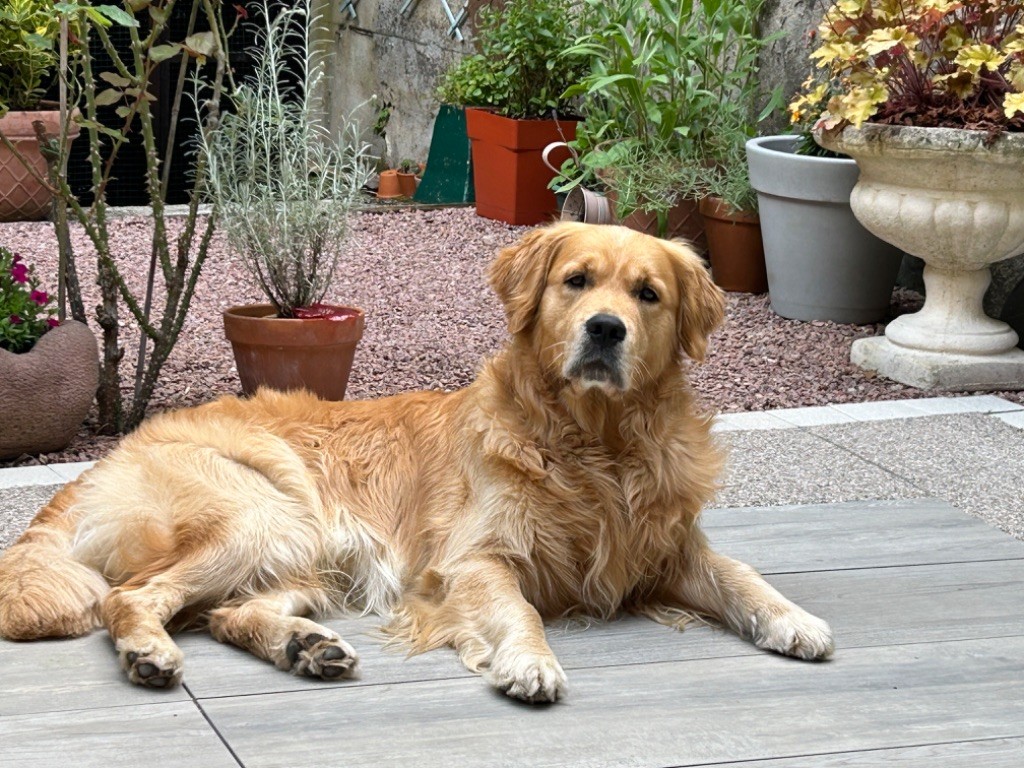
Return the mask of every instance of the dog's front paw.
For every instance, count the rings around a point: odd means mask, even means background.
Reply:
[[[753,628],[754,640],[758,647],[805,660],[824,660],[834,653],[834,644],[832,632],[828,624],[824,621],[795,606],[779,614],[756,621]]]
[[[484,673],[485,680],[508,696],[532,703],[553,702],[566,697],[568,690],[566,675],[554,655],[548,654],[501,652]]]

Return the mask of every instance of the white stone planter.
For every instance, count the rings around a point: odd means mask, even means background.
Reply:
[[[1024,252],[1024,134],[1005,134],[987,146],[985,132],[938,128],[923,128],[866,124],[860,128],[848,127],[839,134],[818,135],[820,144],[855,158],[861,175],[850,197],[853,213],[870,232],[925,261],[926,302],[919,312],[899,317],[887,326],[884,337],[856,341],[850,354],[854,363],[911,386],[957,390],[1024,389],[1024,352],[1015,348],[1019,337],[1007,324],[984,315],[982,299],[991,279],[990,264]]]

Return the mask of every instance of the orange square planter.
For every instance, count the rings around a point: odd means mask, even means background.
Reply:
[[[481,216],[517,225],[535,224],[549,221],[558,214],[556,198],[547,185],[555,175],[541,160],[542,151],[551,142],[575,140],[577,122],[569,120],[519,120],[503,117],[485,109],[466,108],[466,123],[471,145],[477,213]]]

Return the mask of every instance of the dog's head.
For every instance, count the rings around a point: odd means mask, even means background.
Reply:
[[[724,319],[724,295],[713,283],[700,260],[686,244],[662,240],[621,227],[578,224],[559,224],[533,231],[500,253],[489,274],[492,286],[504,304],[511,334],[529,339],[543,368],[582,389],[599,388],[609,394],[622,393],[659,379],[669,367],[678,364],[683,354],[700,362],[706,354],[708,334]]]

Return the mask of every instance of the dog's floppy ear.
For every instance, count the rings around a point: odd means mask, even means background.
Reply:
[[[536,229],[528,233],[516,243],[502,250],[490,268],[490,284],[504,305],[510,332],[515,335],[531,327],[542,297],[548,274],[559,246],[564,238],[564,227],[555,226]]]
[[[723,291],[713,283],[707,270],[700,259],[684,241],[671,241],[664,244],[673,261],[680,289],[680,304],[677,319],[678,337],[680,345],[685,354],[697,362],[703,362],[706,355],[709,335],[724,319],[725,302]]]

